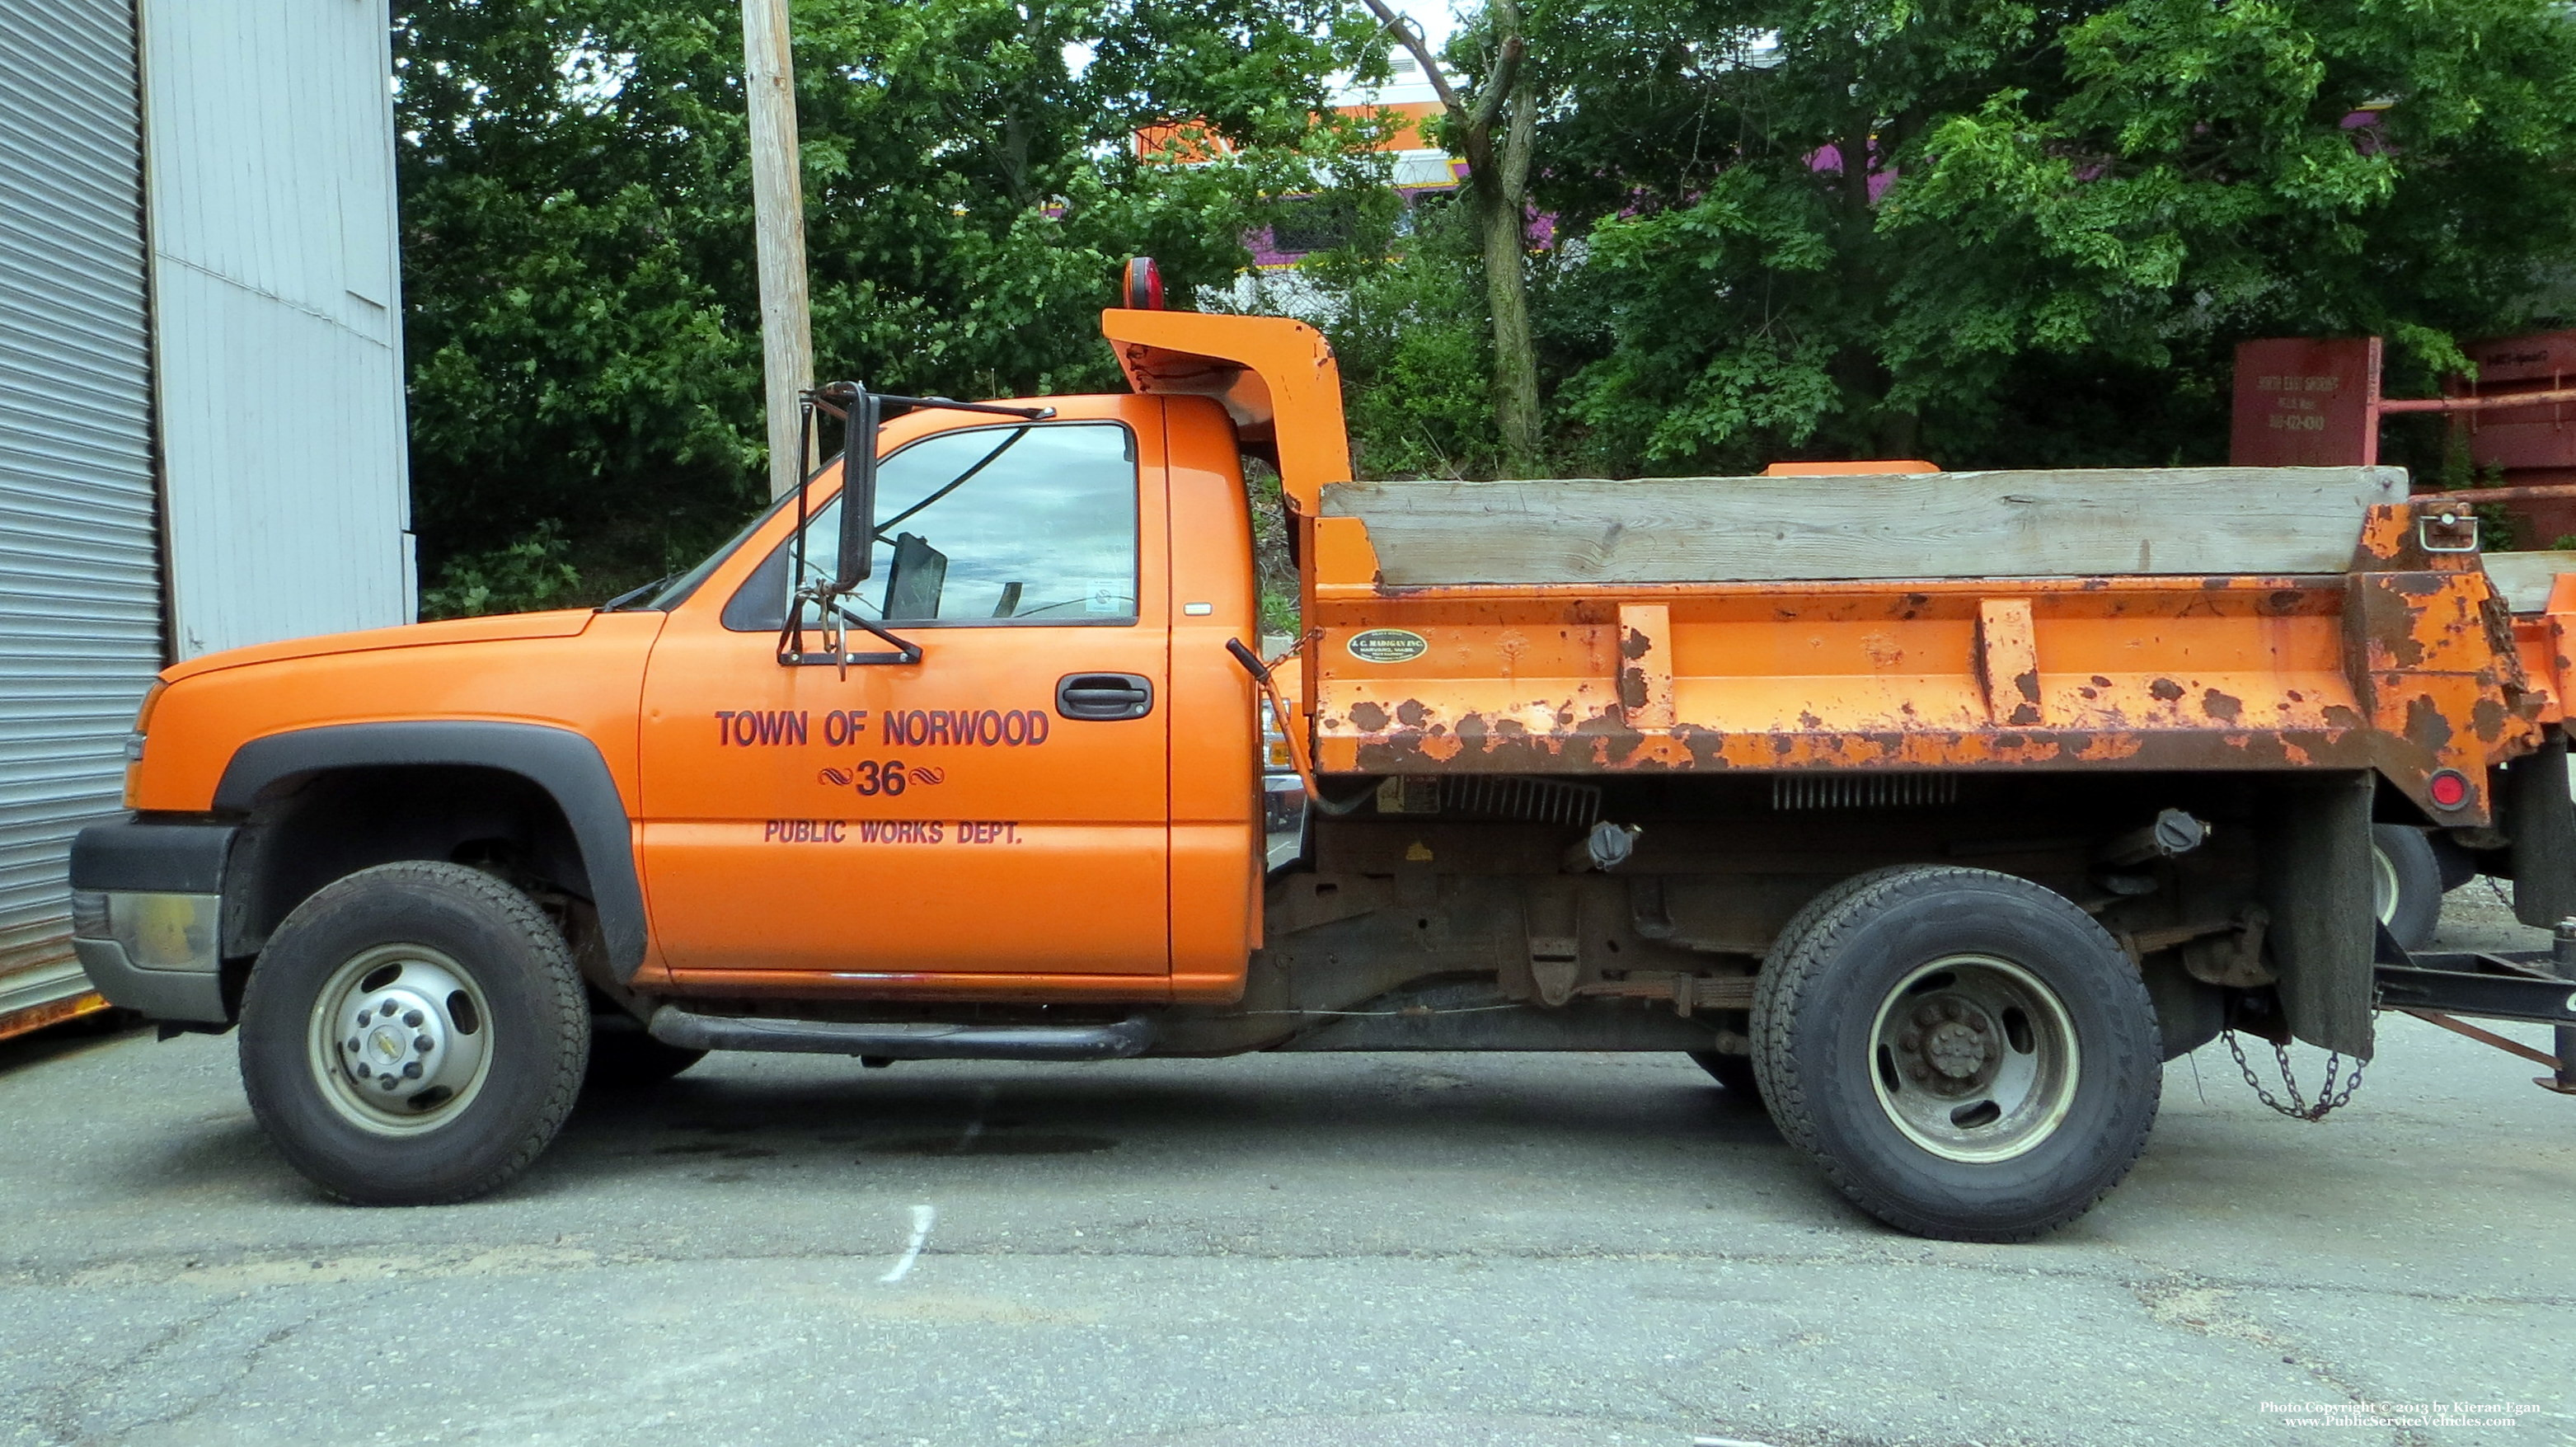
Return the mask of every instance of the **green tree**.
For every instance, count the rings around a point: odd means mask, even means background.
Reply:
[[[1418,29],[1399,16],[1385,0],[1363,0],[1386,28],[1413,56],[1443,105],[1445,124],[1436,134],[1468,163],[1467,189],[1475,222],[1491,340],[1492,405],[1506,466],[1525,475],[1538,466],[1542,429],[1537,358],[1529,304],[1527,212],[1539,97],[1526,67],[1526,39],[1519,0],[1488,0],[1480,25],[1452,49],[1477,58],[1479,77],[1471,94],[1456,90]]]
[[[396,7],[395,45],[415,515],[433,605],[480,609],[546,602],[509,580],[542,579],[557,597],[567,563],[593,598],[679,565],[709,548],[763,495],[758,336],[737,5],[727,0],[411,0]],[[1314,186],[1352,138],[1317,121],[1328,75],[1367,58],[1367,28],[1334,0],[799,0],[794,13],[817,371],[900,390],[986,396],[1115,385],[1095,321],[1128,254],[1155,254],[1178,291],[1230,279],[1273,196]],[[1134,154],[1133,134],[1158,121],[1227,143],[1221,159],[1188,166]]]
[[[2205,460],[2223,451],[2228,352],[2249,335],[2379,333],[2393,338],[2397,386],[2423,383],[2459,361],[2453,339],[2507,332],[2566,310],[2565,259],[2576,252],[2576,27],[2548,0],[2128,0],[2124,3],[1854,3],[1850,0],[1520,0],[1538,103],[1531,189],[1573,254],[1537,297],[1534,325],[1561,452],[1589,467],[1676,471],[1754,466],[1778,456],[1930,455],[1947,464]]]

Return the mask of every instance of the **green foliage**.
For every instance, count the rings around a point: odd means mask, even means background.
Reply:
[[[451,555],[442,566],[437,584],[421,592],[421,617],[433,619],[536,610],[574,605],[581,582],[579,571],[568,561],[569,547],[558,523],[550,519],[542,521],[520,540],[486,552]]]
[[[1527,76],[1539,115],[1532,188],[1559,242],[1528,261],[1551,468],[1603,474],[1751,469],[1777,457],[1925,456],[1950,466],[2200,462],[2223,456],[2232,345],[2253,335],[2388,336],[2392,392],[2423,392],[2459,361],[2457,342],[2576,317],[2576,27],[2548,0],[1870,0],[1523,0]],[[901,390],[988,396],[1116,387],[1095,323],[1126,255],[1156,254],[1182,300],[1231,305],[1248,235],[1282,213],[1348,240],[1291,281],[1254,286],[1252,304],[1307,315],[1335,341],[1362,475],[1491,476],[1502,464],[1482,254],[1460,207],[1397,207],[1381,159],[1351,153],[1370,127],[1314,120],[1335,69],[1383,62],[1340,0],[797,0],[799,103],[819,372]],[[758,502],[765,474],[737,4],[730,0],[404,0],[395,12],[416,519],[433,606],[450,611],[596,598],[695,560]],[[1214,165],[1135,156],[1135,127],[1189,118],[1230,150]],[[2421,471],[2443,466],[2438,422],[2391,425],[2386,445]],[[1490,57],[1493,28],[1469,14],[1452,51],[1471,78]]]
[[[1467,206],[1451,198],[1418,202],[1409,217],[1398,217],[1390,203],[1371,215],[1350,246],[1312,257],[1300,271],[1299,282],[1331,303],[1311,310],[1309,318],[1327,331],[1347,380],[1346,409],[1353,440],[1355,470],[1365,477],[1491,476],[1501,454],[1490,382],[1492,339],[1477,271],[1477,238]],[[1394,234],[1400,220],[1410,235]]]
[[[478,577],[556,518],[585,596],[604,595],[687,563],[726,534],[765,491],[759,350],[738,6],[731,0],[403,0],[394,26],[416,519],[425,568],[442,576],[453,558]],[[797,0],[798,100],[818,374],[908,391],[980,396],[1092,389],[1116,384],[1096,323],[1127,255],[1154,254],[1183,298],[1245,264],[1241,239],[1283,192],[1304,189],[1350,138],[1313,122],[1327,74],[1364,54],[1364,32],[1331,0],[914,0]],[[1192,117],[1239,149],[1219,163],[1178,167],[1137,158],[1129,140],[1139,124]]]
[[[2576,24],[2547,0],[2137,0],[2055,3],[1810,0],[1526,0],[1531,75],[1546,96],[1533,187],[1574,253],[1534,295],[1559,461],[1591,469],[1676,472],[1754,467],[1780,457],[1927,456],[1951,466],[2204,462],[2223,457],[2232,346],[2250,336],[2383,334],[2391,339],[2391,388],[2422,390],[2461,361],[2456,342],[2566,319],[2576,234]],[[1477,382],[1470,355],[1401,344],[1355,348],[1354,415],[1367,455],[1435,471],[1440,459],[1403,452],[1419,425],[1379,391],[1461,396]],[[1425,246],[1403,258],[1413,294],[1464,296],[1474,261]],[[1438,359],[1442,379],[1425,382],[1398,367]],[[2432,466],[2436,446],[2390,433]]]

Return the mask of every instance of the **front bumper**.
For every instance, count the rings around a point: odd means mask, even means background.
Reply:
[[[222,900],[225,869],[238,830],[235,826],[126,820],[87,827],[75,838],[70,863],[74,951],[95,987],[111,1002],[162,1021],[221,1024],[231,1020],[222,982]]]
[[[144,968],[134,964],[123,945],[114,939],[73,938],[72,945],[84,971],[97,991],[113,1004],[136,1011],[154,1021],[220,1024],[229,1022],[219,970],[167,969]]]

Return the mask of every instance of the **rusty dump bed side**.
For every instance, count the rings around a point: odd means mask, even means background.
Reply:
[[[1334,518],[1329,495],[1313,558],[1309,697],[1319,771],[1398,775],[1459,770],[1534,773],[1673,770],[2108,768],[2175,770],[2373,768],[2428,809],[2427,780],[2446,767],[2467,775],[2473,797],[2439,816],[2463,824],[2486,819],[2485,769],[2536,744],[2547,699],[2517,657],[2509,615],[2472,554],[2427,550],[2412,503],[2371,503],[2354,529],[2350,567],[2336,573],[1391,585],[1359,518]]]
[[[1332,356],[1311,328],[1275,319],[1113,310],[1103,326],[1136,390],[1219,396],[1251,452],[1277,465],[1302,573],[1302,696],[1318,773],[1364,775],[1869,771],[2373,769],[2445,825],[2491,822],[2489,766],[2535,747],[2559,711],[2561,662],[2532,643],[2557,622],[2516,621],[2485,572],[2465,520],[2407,492],[2395,469],[2225,469],[1690,480],[1685,483],[1352,484]],[[2444,769],[2464,775],[2467,797],[2437,810],[2427,784]]]

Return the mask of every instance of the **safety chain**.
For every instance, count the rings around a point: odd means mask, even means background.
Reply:
[[[2286,1116],[2314,1123],[2348,1103],[2362,1079],[2363,1061],[2353,1060],[2349,1076],[2337,1090],[2335,1079],[2343,1060],[2339,1053],[2330,1053],[2326,1067],[2325,1080],[2318,1099],[2311,1105],[2304,1097],[2293,1076],[2286,1046],[2275,1042],[2274,1049],[2290,1104],[2281,1103],[2258,1079],[2239,1044],[2235,1030],[2224,1030],[2223,1037],[2246,1082],[2265,1105]]]

